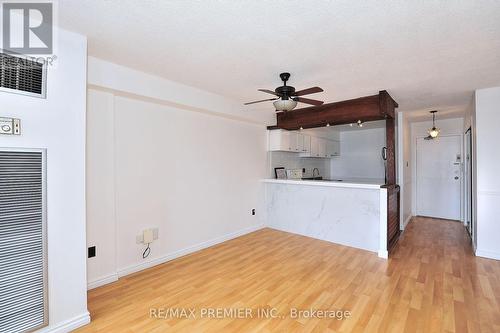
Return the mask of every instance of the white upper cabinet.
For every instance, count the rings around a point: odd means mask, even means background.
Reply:
[[[332,157],[340,156],[340,142],[335,140],[328,140],[327,145],[327,155],[330,159]]]
[[[318,154],[319,152],[319,157],[329,157],[327,154],[327,145],[329,140],[323,139],[324,138],[319,138],[318,140],[319,142],[318,147],[319,145]]]
[[[298,152],[298,136],[296,132],[294,132],[283,130],[273,130],[269,132],[269,151],[281,151]]]
[[[311,137],[311,145],[310,152],[309,154],[305,154],[302,156],[307,157],[314,157],[323,158],[327,157],[327,140],[322,138],[315,137]]]
[[[289,142],[288,151],[295,152],[299,152],[299,144],[298,142],[299,138],[298,138],[299,136],[297,132],[289,131],[288,132],[289,138]]]
[[[311,137],[308,135],[303,134],[301,133],[297,133],[297,138],[298,136],[297,142],[298,152],[302,154],[307,154],[310,152],[311,144]]]
[[[312,136],[297,131],[275,130],[271,130],[269,133],[269,151],[283,151],[299,153],[301,157],[306,157],[329,158],[340,155],[340,142]]]

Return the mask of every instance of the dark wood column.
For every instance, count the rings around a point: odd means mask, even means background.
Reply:
[[[390,251],[398,241],[400,234],[400,189],[396,182],[396,113],[395,109],[397,105],[388,94],[381,93],[379,94],[380,98],[380,108],[386,110],[387,115],[386,120],[386,144],[387,150],[386,171],[386,183],[385,188],[387,188],[387,249]]]

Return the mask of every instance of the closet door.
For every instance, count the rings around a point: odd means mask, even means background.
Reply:
[[[0,148],[0,332],[28,332],[44,326],[48,323],[47,313],[47,271],[45,229],[45,202],[44,151],[10,150]]]

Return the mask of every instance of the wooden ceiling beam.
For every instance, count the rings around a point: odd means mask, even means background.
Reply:
[[[397,104],[386,91],[381,91],[376,95],[368,96],[344,101],[325,104],[315,107],[309,107],[286,112],[277,113],[277,125],[268,127],[268,129],[277,129],[296,130],[301,128],[307,128],[324,127],[328,122],[331,126],[354,123],[360,120],[364,122],[370,121],[381,120],[388,118],[394,118]]]

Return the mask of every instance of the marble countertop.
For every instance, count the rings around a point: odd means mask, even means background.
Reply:
[[[295,185],[318,186],[337,187],[350,188],[373,189],[380,189],[381,186],[385,184],[384,180],[374,179],[352,178],[344,178],[341,180],[337,179],[327,180],[312,180],[290,179],[264,179],[261,181],[265,183],[288,184]]]

